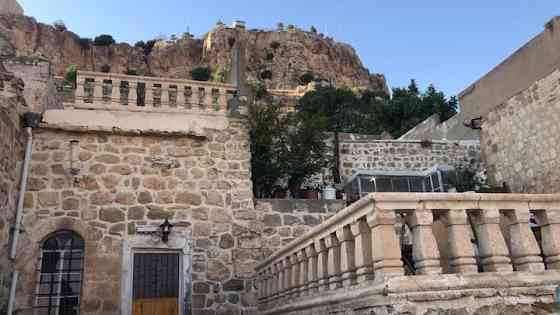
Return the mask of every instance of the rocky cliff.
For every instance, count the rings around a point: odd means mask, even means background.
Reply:
[[[110,66],[110,71],[122,73],[130,69],[147,75],[190,78],[190,71],[196,67],[209,67],[215,76],[225,78],[231,69],[232,49],[242,43],[245,47],[246,72],[248,79],[261,80],[271,89],[289,89],[298,86],[303,74],[311,74],[313,78],[334,83],[338,86],[363,87],[378,90],[387,90],[384,76],[379,74],[371,74],[362,64],[356,52],[350,45],[339,43],[320,34],[293,29],[285,31],[276,31],[246,30],[242,28],[230,28],[219,24],[201,39],[188,36],[156,45],[148,54],[141,48],[122,43],[106,46],[96,46],[69,31],[60,31],[49,25],[38,23],[34,18],[14,15],[0,15],[0,55],[5,56],[27,56],[40,57],[51,61],[54,71],[61,76],[68,66],[74,64],[80,69],[99,71],[104,67]]]

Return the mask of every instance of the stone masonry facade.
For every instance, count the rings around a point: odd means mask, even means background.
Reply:
[[[0,139],[0,248],[5,254],[0,255],[0,314],[6,311],[11,268],[7,258],[9,234],[11,223],[16,207],[20,173],[20,165],[23,155],[24,138],[23,131],[21,127],[21,114],[25,107],[20,103],[13,99],[5,97],[0,97]]]
[[[545,77],[537,81],[529,87],[511,98],[490,112],[484,122],[481,141],[483,155],[488,165],[489,180],[496,185],[506,182],[513,192],[534,193],[551,193],[560,191],[560,163],[559,159],[560,151],[560,139],[558,135],[560,131],[560,70],[556,69]]]
[[[206,138],[188,137],[121,135],[105,133],[83,133],[45,128],[35,130],[35,135],[28,191],[25,195],[24,233],[20,239],[17,264],[22,275],[18,286],[17,307],[21,314],[31,314],[34,301],[34,292],[41,241],[52,232],[59,230],[73,230],[85,239],[85,257],[81,307],[82,314],[118,314],[121,303],[121,267],[123,242],[135,235],[138,226],[160,225],[167,217],[175,226],[174,233],[191,235],[193,244],[192,258],[192,307],[195,314],[241,314],[250,314],[256,303],[252,284],[253,266],[263,257],[259,242],[260,226],[253,206],[247,131],[242,120],[231,118],[227,130],[206,130]],[[70,174],[70,141],[79,141],[79,175]]]
[[[463,169],[479,170],[482,166],[480,155],[480,143],[476,141],[432,141],[396,140],[376,140],[372,141],[350,140],[342,140],[340,146],[340,153],[341,175],[347,180],[355,170],[410,170],[421,171],[426,170],[434,166],[444,164]]]

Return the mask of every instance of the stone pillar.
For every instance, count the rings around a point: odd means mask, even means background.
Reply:
[[[120,94],[121,90],[120,89],[121,82],[122,81],[113,79],[111,85],[112,83],[111,100],[112,106],[117,107],[121,106],[120,105]]]
[[[277,275],[277,287],[276,294],[275,294],[277,299],[282,297],[283,293],[285,289],[284,278],[284,266],[282,262],[278,262],[276,265]]]
[[[482,209],[472,217],[474,218],[478,239],[479,253],[483,267],[483,270],[489,272],[504,272],[513,271],[508,249],[504,238],[500,229],[499,220],[500,222],[500,214],[498,209]]]
[[[327,248],[325,244],[325,240],[320,238],[315,244],[315,248],[317,251],[317,269],[318,283],[317,287],[319,292],[322,292],[328,290],[328,261]]]
[[[403,265],[401,259],[401,250],[399,241],[395,230],[396,218],[394,210],[375,209],[374,212],[367,215],[367,220],[368,224],[371,228],[372,240],[372,255],[374,271],[376,279],[382,279],[386,277],[404,275]]]
[[[135,108],[137,105],[137,82],[133,82],[129,81],[129,85],[128,86],[129,90],[128,97],[128,107],[131,108]]]
[[[275,293],[276,295],[278,281],[277,280],[278,275],[277,274],[276,265],[272,264],[271,268],[270,269],[270,273],[269,278],[267,282],[268,285],[267,288],[268,293],[267,302],[274,299]]]
[[[325,242],[327,249],[327,263],[328,283],[328,287],[331,291],[342,287],[341,277],[341,261],[340,244],[337,238],[335,233],[334,233],[325,238]]]
[[[560,209],[556,208],[557,209],[552,209],[540,210],[535,212],[541,231],[541,244],[546,265],[548,269],[560,270]]]
[[[98,102],[102,102],[103,100],[103,80],[101,79],[96,79],[93,83],[92,81],[93,95],[93,104],[97,103]]]
[[[153,90],[154,88],[153,83],[149,82],[146,82],[145,85],[145,107],[153,107],[154,105],[154,95]]]
[[[84,103],[85,89],[85,78],[81,76],[78,76],[77,78],[75,96],[75,103],[78,104],[82,104]]]
[[[467,215],[466,210],[449,210],[446,214],[448,225],[449,261],[450,269],[452,273],[463,273],[461,274],[477,273],[478,271],[473,245],[471,241],[471,229]]]
[[[309,274],[308,269],[308,260],[305,249],[303,249],[298,252],[298,259],[300,263],[299,280],[299,296],[303,296],[307,295],[308,286],[309,282],[308,278]]]
[[[534,235],[529,226],[530,212],[527,203],[523,207],[520,203],[520,207],[510,211],[505,212],[509,222],[508,223],[509,241],[512,261],[516,271],[540,272],[545,270],[543,261],[540,255],[540,249]]]
[[[318,255],[315,249],[315,244],[311,244],[305,248],[308,261],[308,279],[307,290],[309,295],[315,294],[318,290]]]
[[[290,295],[293,299],[293,297],[298,297],[299,295],[300,282],[299,284],[300,276],[300,261],[298,256],[297,253],[295,253],[291,255],[291,263],[292,261],[291,270],[291,282]]]
[[[169,90],[170,92],[169,84],[165,83],[162,83],[161,86],[161,106],[164,107],[168,107],[170,106],[169,101],[170,97],[169,96]]]
[[[284,268],[285,266],[284,273],[284,294],[283,292],[284,297],[289,298],[290,296],[291,291],[292,287],[292,266],[291,257],[289,256],[285,258],[284,263]]]
[[[358,283],[373,279],[374,274],[373,273],[371,234],[370,228],[365,219],[360,219],[351,225],[351,231],[353,236],[354,242],[356,277]]]
[[[433,220],[433,214],[431,210],[421,209],[417,209],[407,216],[407,220],[412,230],[413,238],[413,256],[416,270],[416,274],[422,275],[429,274],[441,274],[442,272],[439,250],[432,230]]]
[[[207,101],[208,97],[208,94],[205,88],[201,87],[196,87],[197,91],[197,96],[198,100],[197,100],[200,109],[207,109],[208,105],[209,102]]]
[[[180,108],[185,108],[185,94],[184,96],[185,91],[185,87],[181,85],[177,85],[177,107]]]
[[[336,234],[337,238],[340,244],[340,271],[342,283],[343,287],[348,287],[356,284],[355,263],[355,246],[354,241],[351,230],[349,225],[347,225],[337,229]]]
[[[219,105],[220,110],[227,110],[227,90],[225,89],[219,89],[218,103]]]

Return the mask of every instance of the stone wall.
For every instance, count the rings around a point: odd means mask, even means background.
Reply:
[[[530,87],[511,98],[492,111],[484,121],[481,141],[483,154],[488,167],[489,180],[496,185],[506,182],[513,192],[536,193],[560,193],[560,139],[558,135],[560,131],[560,70],[556,69],[546,77],[533,83]]]
[[[445,164],[452,165],[458,168],[467,168],[478,169],[481,167],[480,150],[480,145],[478,141],[435,141],[431,142],[396,140],[377,140],[373,141],[369,140],[364,141],[359,139],[353,141],[349,140],[341,141],[340,148],[341,175],[347,180],[352,174],[353,170],[369,169],[374,170],[426,170],[438,164]]]
[[[4,97],[0,97],[0,201],[0,313],[4,313],[7,304],[11,266],[8,260],[9,242],[10,229],[13,225],[17,200],[21,160],[23,160],[23,154],[25,142],[21,127],[21,115],[25,109],[22,105],[18,103],[13,99]]]
[[[399,140],[448,140],[446,141],[477,140],[481,139],[479,130],[474,130],[464,126],[464,115],[460,112],[455,115],[446,121],[440,123],[439,114],[434,114],[410,130],[399,138]]]
[[[265,256],[271,254],[296,238],[308,232],[311,228],[320,224],[346,206],[343,200],[317,200],[283,199],[257,199],[255,203],[255,207],[262,217],[263,226],[262,237],[262,243],[264,250]]]
[[[22,275],[17,296],[17,307],[21,314],[30,314],[35,286],[37,265],[41,241],[52,232],[62,229],[74,230],[84,238],[86,246],[81,308],[83,314],[119,314],[122,302],[121,283],[123,252],[125,245],[136,236],[138,226],[160,225],[166,217],[175,225],[172,235],[190,235],[194,246],[192,252],[193,314],[241,314],[251,314],[255,301],[252,282],[255,264],[263,258],[259,239],[261,226],[253,206],[247,131],[243,120],[230,118],[228,127],[221,130],[205,129],[205,137],[128,135],[94,132],[74,132],[46,127],[36,130],[28,191],[25,198],[24,233],[20,243],[17,263]],[[73,166],[79,170],[78,176],[70,173],[70,140],[79,140],[78,162]]]

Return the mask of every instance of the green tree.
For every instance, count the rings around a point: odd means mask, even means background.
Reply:
[[[75,65],[69,65],[65,72],[64,81],[64,86],[71,86],[72,88],[76,88],[77,82],[77,66]]]
[[[209,81],[211,77],[211,72],[209,68],[207,67],[198,67],[191,70],[191,77],[193,80],[200,81]]]
[[[94,45],[99,46],[109,46],[116,43],[114,39],[111,35],[105,34],[103,34],[96,37],[95,37],[94,41]]]

